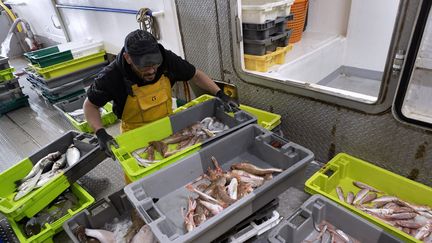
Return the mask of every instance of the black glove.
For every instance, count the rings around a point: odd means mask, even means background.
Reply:
[[[216,98],[217,97],[222,100],[224,107],[225,111],[228,112],[235,112],[239,110],[238,103],[233,99],[224,93],[223,90],[219,90],[216,94]]]
[[[102,129],[98,129],[95,134],[97,136],[100,147],[101,150],[105,152],[105,154],[115,160],[115,157],[111,150],[111,146],[116,146],[114,147],[118,148],[118,145],[111,135],[108,134],[104,128],[100,128]]]

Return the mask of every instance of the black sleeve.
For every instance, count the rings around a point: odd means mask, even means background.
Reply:
[[[101,73],[95,79],[94,83],[91,85],[87,91],[87,96],[91,103],[92,103],[97,106],[101,107],[105,105],[109,101],[113,100],[113,96],[112,95],[107,88],[108,83],[109,85],[109,80],[106,75],[107,74]]]
[[[166,50],[166,56],[168,71],[171,77],[170,78],[172,83],[176,82],[177,81],[187,81],[191,79],[195,75],[196,69],[194,66],[187,61],[180,57],[174,53],[168,50]]]

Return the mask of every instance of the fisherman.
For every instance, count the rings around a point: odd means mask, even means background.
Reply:
[[[95,81],[87,91],[87,98],[84,103],[83,107],[86,119],[95,130],[101,149],[109,156],[114,158],[110,149],[111,145],[117,146],[112,136],[108,134],[102,125],[99,109],[112,99],[114,112],[121,120],[121,133],[132,130],[150,122],[160,119],[172,113],[171,87],[178,81],[191,81],[199,87],[220,98],[224,103],[225,110],[237,105],[203,72],[197,69],[190,63],[165,48],[148,32],[141,30],[136,30],[126,35],[124,46],[115,60],[101,71]]]

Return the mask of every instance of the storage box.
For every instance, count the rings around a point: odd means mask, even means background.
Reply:
[[[57,64],[44,68],[38,67],[34,65],[30,64],[28,65],[33,69],[45,79],[50,79],[66,75],[70,73],[96,65],[105,62],[105,51],[101,51],[101,52],[87,56],[76,59],[71,60]]]
[[[4,103],[10,101],[20,98],[24,96],[20,87],[12,89],[11,89],[0,93],[0,102]]]
[[[11,67],[12,68],[8,68],[6,69],[0,70],[0,82],[1,82],[13,79],[14,77],[13,73],[15,70],[15,69]]]
[[[384,192],[389,195],[396,196],[408,202],[421,205],[432,206],[432,188],[426,186],[408,179],[404,177],[391,172],[344,153],[340,153],[329,162],[319,171],[315,173],[312,177],[307,180],[305,190],[312,194],[321,194],[333,200],[366,219],[383,228],[387,231],[407,242],[420,242],[413,237],[385,223],[377,218],[370,215],[345,202],[341,202],[338,198],[335,187],[340,186],[345,193],[351,191],[356,194],[360,189],[353,185],[353,181],[359,181],[367,184],[375,188]]]
[[[16,78],[6,81],[0,82],[0,94],[4,93],[10,90],[14,90],[15,89],[20,88],[20,85],[18,81],[18,78]]]
[[[8,57],[6,57],[0,56],[0,70],[8,69],[10,67],[8,61],[9,60]]]
[[[284,243],[319,242],[323,242],[319,239],[315,240],[320,233],[315,228],[325,221],[348,235],[359,242],[376,243],[386,242],[387,243],[398,243],[403,241],[386,232],[381,228],[354,214],[341,206],[322,196],[318,195],[314,195],[307,200],[294,214],[287,219],[282,221],[277,227],[270,232],[268,239],[270,243]]]
[[[277,20],[269,20],[267,21],[263,24],[251,24],[243,23],[243,37],[244,39],[253,40],[264,40],[269,38],[275,34],[277,33],[281,33],[285,32],[285,26],[287,21],[287,17],[279,17],[275,19]]]
[[[75,72],[70,73],[66,75],[51,79],[45,79],[37,74],[35,71],[30,68],[25,69],[26,72],[30,77],[48,88],[55,88],[74,81],[79,80],[83,80],[85,85],[91,84],[93,80],[88,80],[93,78],[98,73],[109,63],[107,61],[84,69],[81,69]]]
[[[244,57],[245,64],[245,68],[249,70],[263,72],[267,72],[270,67],[278,64],[282,64],[285,63],[285,55],[292,49],[292,45],[288,45],[287,47],[279,47],[275,49],[277,50],[273,52],[262,56],[250,55],[245,54]]]
[[[23,231],[21,226],[14,220],[9,220],[13,230],[21,243],[54,243],[53,239],[52,239],[54,235],[62,231],[62,227],[63,223],[75,215],[91,205],[94,201],[94,198],[86,191],[80,186],[76,182],[70,186],[72,192],[78,199],[78,208],[73,210],[71,209],[67,211],[66,215],[65,215],[53,223],[44,225],[45,228],[38,234],[28,238]]]
[[[19,98],[11,100],[3,101],[5,102],[0,102],[0,115],[2,115],[9,112],[22,107],[27,106],[28,106],[28,96],[26,95]]]
[[[196,153],[189,156],[168,167],[142,179],[126,186],[125,191],[130,200],[160,242],[210,242],[267,204],[287,189],[301,182],[308,163],[314,158],[313,153],[301,146],[283,139],[269,131],[262,128],[257,125],[252,124],[209,144]],[[273,167],[283,169],[283,173],[275,174],[273,179],[269,180],[249,194],[226,208],[220,213],[203,222],[200,226],[188,233],[184,227],[184,219],[181,213],[181,208],[187,208],[187,197],[193,194],[184,187],[213,167],[211,156],[215,156],[223,170],[227,171],[234,162],[248,161],[257,166],[265,168]],[[281,148],[276,148],[269,144],[276,141],[282,144]]]
[[[71,116],[67,113],[74,111],[78,109],[82,109],[85,100],[87,96],[84,94],[65,101],[59,102],[53,105],[55,108],[60,111],[63,115],[74,127],[83,132],[87,132],[89,133],[93,131],[90,125],[87,121],[80,122],[76,120]],[[108,112],[101,116],[103,126],[107,126],[116,122],[117,118],[113,112],[111,103],[107,103],[103,108]]]
[[[243,4],[242,7],[242,22],[245,23],[258,24],[262,24],[269,20],[274,20],[278,17],[285,17],[289,15],[291,6],[293,4],[293,0],[285,0],[281,1],[273,2],[262,4],[251,5]]]
[[[278,114],[272,113],[267,111],[244,105],[240,105],[239,108],[251,114],[257,118],[257,124],[264,128],[268,130],[271,130],[281,124],[281,116]],[[205,94],[200,96],[184,105],[174,110],[174,113],[176,113],[184,110],[197,104],[199,104],[205,101],[210,100],[216,98],[213,96]]]
[[[281,33],[277,33],[264,40],[252,40],[244,39],[243,44],[244,42],[244,53],[250,55],[256,55],[261,56],[275,51],[277,47],[286,47],[288,44],[290,36],[292,32],[293,31],[289,30]]]
[[[115,138],[120,148],[111,147],[113,152],[123,168],[127,176],[133,181],[137,180],[158,170],[172,163],[189,154],[196,152],[203,145],[252,123],[256,123],[256,118],[243,111],[238,111],[232,116],[223,111],[222,101],[218,99],[213,99],[194,106],[186,110],[161,119],[120,135]],[[185,149],[180,152],[166,158],[160,158],[161,162],[155,163],[148,167],[144,167],[140,166],[135,158],[130,154],[135,150],[147,146],[150,141],[156,141],[161,140],[205,118],[206,117],[215,117],[223,123],[229,126],[229,129],[220,133],[213,137],[208,139],[201,143],[196,144]],[[170,148],[177,147],[174,143]]]
[[[131,214],[131,212],[134,208],[124,193],[123,189],[111,195],[96,202],[95,204],[72,217],[63,224],[63,228],[68,235],[71,240],[75,243],[81,243],[77,238],[73,232],[79,226],[84,226],[85,228],[96,229],[103,229],[107,223],[111,223],[115,218],[120,219],[127,218],[127,216]]]
[[[74,182],[93,168],[106,158],[105,154],[99,149],[96,138],[88,134],[82,134],[74,131],[70,131],[64,135],[15,165],[4,172],[0,173],[0,206],[0,211],[8,217],[18,221],[25,217],[31,218],[65,190]],[[64,172],[40,188],[36,189],[17,201],[13,199],[16,194],[16,186],[15,182],[25,177],[39,160],[44,157],[49,153],[59,151],[65,153],[68,147],[72,143],[80,150],[81,156],[80,160],[70,168],[66,168]]]

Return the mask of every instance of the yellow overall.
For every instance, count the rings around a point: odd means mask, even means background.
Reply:
[[[128,95],[121,118],[121,123],[120,132],[123,133],[134,129],[151,122],[167,116],[172,113],[172,98],[170,80],[163,74],[160,79],[155,83],[138,87],[136,84],[132,86],[133,96]],[[128,184],[131,182],[125,174],[126,183]]]

